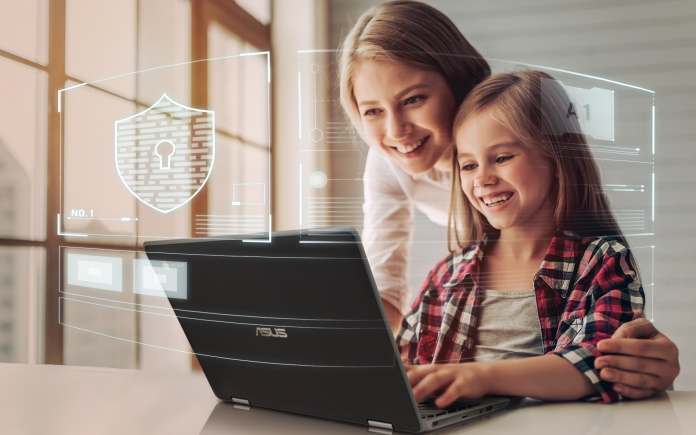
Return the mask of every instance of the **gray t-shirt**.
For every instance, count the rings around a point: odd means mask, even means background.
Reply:
[[[515,292],[511,292],[491,290],[480,290],[482,294],[482,303],[478,325],[476,329],[477,335],[475,339],[474,358],[479,361],[520,358],[525,357],[543,355],[543,348],[540,323],[534,290]]]

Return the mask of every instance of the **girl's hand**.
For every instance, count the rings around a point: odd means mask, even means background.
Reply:
[[[490,371],[485,363],[479,362],[472,362],[468,363],[446,364],[433,364],[413,366],[406,366],[407,373],[416,401],[420,402],[427,397],[444,390],[435,401],[435,405],[442,408],[447,406],[459,398],[479,398],[484,396],[488,393],[490,386]]]
[[[603,340],[598,343],[598,350],[606,355],[599,357],[595,360],[595,368],[599,370],[601,378],[614,384],[614,390],[626,398],[640,399],[649,397],[668,388],[679,373],[678,350],[675,344],[663,334],[659,332],[649,320],[642,318],[621,325],[610,339]]]

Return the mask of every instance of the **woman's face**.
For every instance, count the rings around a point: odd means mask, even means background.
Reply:
[[[364,137],[370,146],[384,153],[397,162],[402,169],[411,174],[418,174],[429,170],[436,166],[444,170],[451,170],[451,123],[456,109],[453,95],[442,75],[436,72],[417,69],[391,63],[378,63],[364,60],[358,67],[355,74],[353,94],[357,104]]]

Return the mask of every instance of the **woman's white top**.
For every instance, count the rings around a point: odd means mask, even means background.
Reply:
[[[427,172],[416,175],[410,175],[398,166],[392,159],[370,148],[367,158],[364,176],[364,224],[362,238],[367,257],[382,299],[403,310],[410,302],[408,280],[409,251],[414,227],[414,205],[435,223],[445,226],[447,222],[451,182],[451,174],[434,168]],[[447,247],[443,244],[442,248],[443,258],[447,253]]]
[[[511,292],[491,290],[479,290],[482,294],[480,313],[476,330],[474,353],[474,359],[478,361],[508,359],[544,355],[540,323],[535,294],[534,290]]]

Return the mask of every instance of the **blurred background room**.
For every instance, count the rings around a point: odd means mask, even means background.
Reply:
[[[179,371],[196,370],[196,363],[165,298],[137,291],[135,283],[143,241],[164,238],[197,237],[338,225],[362,226],[362,172],[367,149],[340,109],[334,50],[360,14],[379,1],[363,0],[0,0],[0,362],[55,364]],[[692,0],[489,0],[426,0],[449,16],[482,55],[498,65],[551,67],[573,77],[593,77],[650,91],[616,102],[617,128],[649,131],[646,141],[655,143],[649,168],[655,175],[649,194],[652,206],[645,218],[645,254],[639,255],[641,270],[649,279],[648,317],[679,346],[682,370],[674,388],[696,390],[696,354],[689,312],[696,307],[696,292],[690,268],[696,259],[696,198],[690,190],[696,183],[696,6]],[[136,197],[124,179],[118,153],[118,125],[167,101],[183,110],[215,114],[206,137],[215,146],[201,186],[176,207],[163,209]],[[412,295],[434,262],[446,254],[446,231],[418,214],[411,271]],[[90,280],[71,270],[71,261],[98,261],[97,272],[115,274]],[[635,115],[654,106],[654,120]]]

